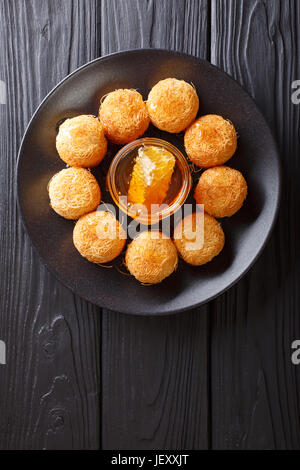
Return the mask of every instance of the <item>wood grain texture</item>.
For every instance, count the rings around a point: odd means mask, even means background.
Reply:
[[[203,0],[111,0],[101,0],[101,50],[102,54],[137,48],[161,48],[193,54],[206,59],[207,49],[208,19],[208,2]]]
[[[299,315],[299,238],[300,234],[299,193],[299,108],[291,103],[291,83],[300,77],[299,50],[299,32],[300,10],[298,1],[212,0],[211,43],[211,60],[238,80],[252,95],[273,129],[281,151],[283,170],[283,184],[282,205],[276,229],[268,246],[259,261],[243,281],[215,302],[212,309],[212,336],[211,340],[212,374],[212,448],[243,449],[300,449],[299,411],[300,369],[291,364],[291,342],[299,337],[300,328]]]
[[[177,317],[153,318],[138,318],[134,319],[115,313],[107,312],[103,319],[102,370],[103,395],[102,406],[102,436],[104,449],[193,449],[206,448],[208,444],[208,413],[207,366],[208,330],[206,310],[200,309]]]
[[[208,392],[208,307],[203,307],[192,312],[168,318],[141,318],[125,316],[104,311],[102,330],[102,381],[103,385],[102,414],[102,444],[104,449],[193,449],[207,448],[209,437],[208,427],[209,415]],[[103,0],[101,11],[101,54],[140,47],[155,47],[187,52],[205,58],[207,50],[207,2],[195,0],[191,1],[173,0],[162,1],[118,0]]]
[[[1,268],[0,285],[0,337],[7,344],[7,365],[0,367],[1,396],[0,401],[0,449],[79,449],[99,447],[99,399],[100,385],[99,356],[100,318],[98,309],[74,296],[47,272],[32,249],[29,239],[24,233],[16,203],[15,175],[17,152],[23,132],[34,110],[50,89],[76,67],[95,57],[97,47],[96,2],[92,0],[85,1],[33,0],[1,0],[0,5],[0,79],[6,83],[6,105],[0,103],[1,134],[0,145],[1,164],[0,179],[0,264]]]

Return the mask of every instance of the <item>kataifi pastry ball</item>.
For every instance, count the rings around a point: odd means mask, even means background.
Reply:
[[[93,175],[87,169],[81,168],[71,167],[62,170],[53,176],[49,183],[48,190],[49,191],[50,205],[56,213],[67,219],[77,219],[87,213],[96,209],[100,203],[101,199],[101,192],[97,181]]]
[[[183,260],[189,264],[197,266],[208,263],[222,251],[225,241],[225,236],[221,226],[215,218],[205,213],[196,212],[187,216],[181,221],[177,225],[174,232],[174,242]],[[203,223],[201,223],[201,217],[203,217]]]
[[[160,232],[148,231],[144,231],[136,238],[131,242],[127,248],[125,260],[127,268],[132,275],[140,282],[148,284],[155,284],[159,283],[174,272],[177,267],[178,261],[178,257],[176,247],[170,238]]]
[[[199,107],[199,100],[195,88],[187,82],[173,78],[168,78],[158,82],[150,91],[147,102],[147,107],[152,124],[162,130],[172,133],[178,133],[187,128],[196,117]]]
[[[143,135],[149,126],[150,120],[146,106],[143,100],[142,95],[135,90],[131,89],[118,89],[106,95],[99,108],[99,118],[104,128],[107,138],[113,143],[121,145],[128,143],[137,139]]]
[[[204,210],[216,218],[229,217],[236,213],[242,206],[247,194],[247,183],[241,172],[235,169],[225,166],[220,166],[208,169],[202,173],[196,187],[194,197],[197,203],[204,205]]]
[[[85,215],[79,219],[74,228],[73,235],[73,241],[76,248],[83,257],[94,263],[106,263],[111,261],[121,254],[126,242],[126,233],[121,225],[112,213],[105,211],[96,211]]]
[[[232,123],[220,116],[216,115],[206,115],[199,118],[185,131],[184,142],[186,152],[191,161],[197,165],[197,166],[206,168],[223,164],[232,157],[236,150],[237,146],[237,133]]]
[[[101,162],[105,155],[107,150],[107,141],[105,136],[103,127],[99,120],[93,116],[89,115],[81,115],[79,116],[66,120],[60,125],[56,140],[56,148],[61,159],[67,164],[71,166],[88,168],[97,166]]]

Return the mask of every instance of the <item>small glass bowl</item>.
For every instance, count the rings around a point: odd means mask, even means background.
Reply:
[[[174,214],[184,203],[192,187],[192,178],[187,160],[177,148],[168,142],[157,138],[147,138],[149,137],[136,140],[123,147],[116,155],[112,161],[107,176],[107,186],[114,202],[125,213],[142,224],[149,225]],[[165,200],[166,207],[161,210],[151,214],[137,213],[136,209],[125,203],[122,197],[127,196],[128,189],[133,168],[139,147],[144,145],[150,145],[162,147],[174,155],[176,162],[169,190]],[[176,183],[178,187],[178,191],[174,194],[174,190]]]

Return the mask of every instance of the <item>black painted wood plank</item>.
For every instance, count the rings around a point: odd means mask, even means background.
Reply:
[[[88,449],[100,447],[99,404],[100,382],[99,360],[100,354],[100,318],[98,309],[74,296],[47,272],[32,249],[29,239],[24,233],[16,203],[15,173],[17,152],[24,129],[31,115],[46,93],[60,80],[78,66],[95,57],[97,50],[97,31],[96,0],[16,0],[2,0],[0,4],[0,79],[5,82],[6,94],[6,104],[0,104],[1,135],[0,144],[0,337],[7,344],[7,365],[0,365],[0,449]]]
[[[159,319],[132,318],[107,311],[103,319],[102,371],[103,395],[102,402],[102,436],[104,449],[191,449],[206,448],[208,443],[207,338],[208,327],[206,308],[176,316]]]
[[[281,151],[283,170],[283,184],[282,205],[278,223],[271,241],[258,262],[245,279],[215,302],[212,313],[212,448],[249,449],[300,449],[299,405],[300,369],[291,364],[291,342],[300,336],[299,307],[300,296],[298,287],[300,270],[299,253],[300,222],[299,207],[299,106],[293,105],[291,99],[292,81],[300,78],[299,47],[300,6],[298,1],[222,0],[212,0],[211,52],[212,62],[218,65],[234,77],[251,93],[273,129]]]
[[[105,449],[194,449],[207,448],[209,440],[208,427],[209,415],[208,394],[208,306],[194,311],[167,318],[142,318],[126,316],[106,311],[103,314],[102,337],[102,382],[103,386],[102,409],[102,444]],[[101,11],[101,53],[144,47],[158,47],[187,52],[206,58],[207,54],[207,1],[157,0],[153,1],[137,0],[103,0]]]

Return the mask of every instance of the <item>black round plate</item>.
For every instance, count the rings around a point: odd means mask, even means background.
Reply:
[[[67,287],[84,298],[104,308],[132,314],[151,315],[169,314],[195,307],[210,300],[226,290],[241,278],[255,261],[262,250],[274,225],[279,204],[280,182],[280,169],[278,153],[272,134],[262,115],[249,95],[230,77],[209,63],[191,56],[162,50],[135,50],[110,55],[93,61],[80,68],[57,85],[42,103],[30,121],[21,145],[18,162],[18,199],[25,227],[35,247],[47,266]],[[56,153],[55,141],[58,124],[62,119],[84,113],[97,115],[100,97],[117,88],[134,88],[139,90],[146,100],[149,91],[156,82],[167,77],[174,77],[194,83],[200,99],[200,114],[219,114],[231,120],[237,128],[239,137],[237,153],[227,164],[242,171],[248,182],[249,194],[243,207],[234,217],[222,220],[227,242],[222,253],[210,263],[201,267],[192,267],[181,262],[178,271],[157,286],[142,286],[132,277],[123,275],[114,268],[108,269],[90,263],[79,255],[72,243],[72,233],[74,222],[66,220],[55,214],[49,206],[47,184],[53,174],[65,166]],[[104,200],[106,194],[103,180],[109,164],[117,149],[111,146],[109,153],[94,173],[99,179]],[[146,134],[169,140],[183,151],[183,136],[164,133],[150,127]]]

